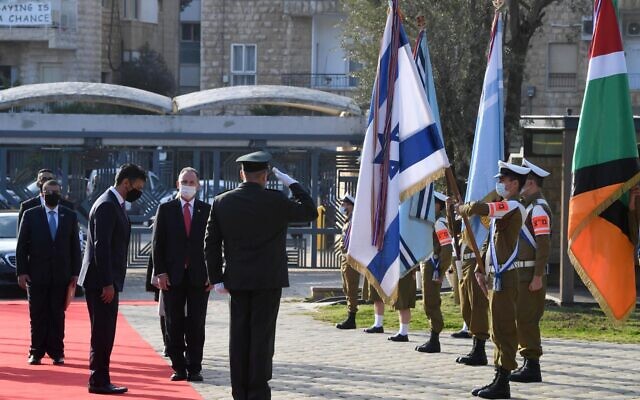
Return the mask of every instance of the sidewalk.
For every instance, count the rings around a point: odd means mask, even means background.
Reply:
[[[472,398],[469,393],[474,386],[487,384],[493,377],[493,367],[466,367],[455,363],[456,356],[469,352],[471,340],[450,339],[446,332],[442,337],[442,353],[429,355],[416,352],[412,349],[426,340],[426,332],[410,332],[410,343],[394,343],[386,340],[387,335],[366,335],[359,329],[352,331],[341,331],[328,324],[315,321],[309,314],[315,306],[286,298],[281,305],[278,323],[272,389],[273,399],[354,399],[358,400]],[[640,398],[640,346],[550,339],[543,339],[544,354],[542,362],[544,384],[511,384],[512,399],[627,399]],[[213,295],[209,304],[203,372],[205,382],[193,385],[205,399],[231,399],[228,365],[228,302],[220,295]],[[156,350],[161,351],[162,345],[156,311],[153,306],[121,306],[121,311],[132,325]],[[288,293],[308,293],[308,283],[304,273],[291,274],[294,287]],[[336,271],[313,272],[307,278],[312,281],[330,282],[339,276]],[[489,343],[487,350],[490,356],[493,349]]]

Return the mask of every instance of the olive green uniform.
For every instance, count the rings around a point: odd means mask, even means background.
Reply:
[[[350,265],[348,264],[346,256],[347,252],[345,244],[346,235],[347,235],[351,221],[349,220],[344,224],[340,242],[340,246],[341,254],[340,258],[341,264],[341,271],[343,290],[347,303],[348,312],[355,313],[358,311],[358,295],[360,275],[358,271]]]
[[[523,204],[527,209],[527,216],[520,241],[518,255],[518,265],[519,285],[517,307],[517,332],[520,353],[524,358],[538,360],[542,354],[541,340],[539,324],[544,312],[546,289],[546,278],[545,274],[550,252],[550,240],[551,212],[541,193],[537,192],[524,199]],[[544,279],[542,289],[533,292],[529,290],[529,285],[535,275]],[[533,239],[534,246],[529,242]]]
[[[401,310],[411,308],[415,308],[416,300],[416,282],[415,271],[412,271],[399,280],[398,285],[398,294],[397,299],[393,306],[394,310]],[[366,279],[363,289],[363,300],[374,302],[383,300],[374,286],[369,283]]]
[[[461,240],[461,251],[463,254],[460,285],[460,305],[463,318],[473,336],[481,340],[487,340],[489,337],[489,305],[488,300],[482,291],[475,276],[476,258],[470,247],[466,241],[466,236],[463,232],[463,237]]]
[[[522,226],[524,209],[514,198],[507,201],[493,203],[473,202],[459,206],[460,214],[464,216],[474,215],[485,216],[495,219],[495,233],[493,237],[496,256],[499,266],[490,268],[491,272],[489,276],[489,301],[492,325],[491,336],[495,345],[494,354],[494,365],[510,371],[517,368],[516,357],[518,342],[516,326],[516,313],[518,289],[518,270],[513,265],[500,274],[500,283],[497,282],[496,269],[501,267],[507,262],[517,249],[520,230]],[[489,253],[491,234],[485,243],[484,251]]]
[[[451,263],[452,249],[452,240],[447,229],[446,221],[441,214],[436,219],[435,228],[432,236],[433,248],[433,254],[421,264],[423,303],[424,312],[429,319],[431,324],[431,331],[438,333],[442,331],[444,324],[441,308],[441,298],[440,296],[442,281],[447,270]],[[437,270],[437,274],[433,274]]]

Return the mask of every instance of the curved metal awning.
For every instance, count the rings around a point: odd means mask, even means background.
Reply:
[[[67,101],[102,103],[130,107],[162,114],[169,114],[173,112],[173,103],[171,98],[143,90],[125,86],[100,83],[82,82],[57,82],[55,83],[33,84],[20,86],[0,91],[0,109],[5,109],[17,106],[23,106],[28,104]]]
[[[256,85],[254,86],[238,86],[218,88],[195,92],[179,96],[174,99],[175,107],[174,111],[178,113],[196,111],[212,107],[230,105],[277,105],[311,110],[333,115],[340,115],[344,113],[355,115],[361,115],[361,110],[353,99],[327,92],[305,88],[288,86],[266,85]]]
[[[333,115],[361,115],[361,110],[353,99],[323,91],[299,87],[268,85],[224,87],[195,92],[171,98],[143,90],[125,86],[100,83],[80,82],[58,82],[52,83],[24,85],[0,91],[0,110],[37,103],[73,101],[110,104],[135,108],[162,114],[176,114],[229,105],[276,105],[311,110]]]

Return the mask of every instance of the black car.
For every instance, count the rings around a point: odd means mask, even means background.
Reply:
[[[2,211],[0,214],[0,294],[13,293],[19,293],[19,287],[17,283],[16,270],[16,259],[17,227],[18,211]]]

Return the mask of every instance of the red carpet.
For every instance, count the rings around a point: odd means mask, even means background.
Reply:
[[[74,301],[69,307],[66,314],[65,347],[65,366],[53,366],[50,359],[46,355],[41,366],[32,366],[27,363],[30,342],[28,308],[26,301],[0,302],[0,400],[47,399],[63,400],[97,398],[101,399],[123,397],[134,399],[172,400],[177,399],[203,399],[187,382],[170,382],[169,378],[172,372],[166,361],[131,327],[123,316],[119,315],[116,338],[111,360],[111,375],[112,383],[129,387],[128,393],[116,396],[90,395],[87,390],[90,329],[86,304],[81,301]]]

